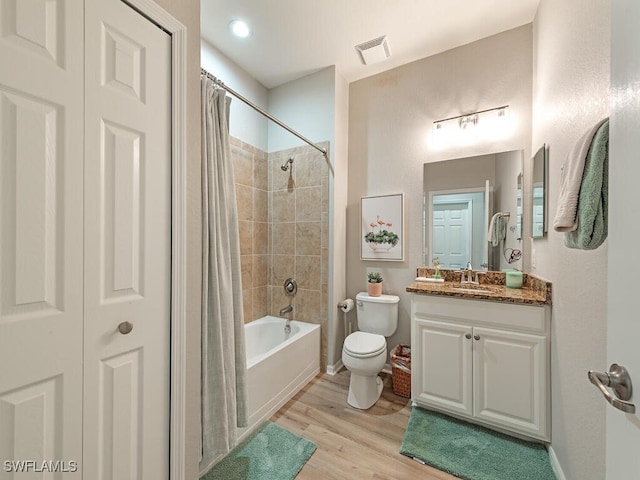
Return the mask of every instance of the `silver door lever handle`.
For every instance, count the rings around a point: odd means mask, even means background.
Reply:
[[[610,372],[601,372],[590,370],[588,373],[588,378],[601,392],[609,403],[616,408],[626,413],[635,414],[635,405],[627,400],[631,399],[632,391],[632,383],[629,375],[627,371],[624,367],[614,363],[610,367]],[[612,388],[617,398],[616,399],[606,387]]]

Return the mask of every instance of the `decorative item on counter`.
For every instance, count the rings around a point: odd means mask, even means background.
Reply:
[[[383,278],[379,272],[369,272],[368,275],[368,292],[369,296],[376,297],[381,296],[382,292],[382,284]]]
[[[439,257],[434,257],[433,262],[434,273],[433,278],[436,279],[440,279],[441,277],[440,268],[441,270],[441,265],[439,259]]]
[[[523,284],[523,275],[521,271],[514,269],[505,269],[505,279],[506,287],[509,288],[521,289]]]
[[[430,282],[443,283],[444,279],[441,274],[441,264],[438,257],[434,257],[433,262],[433,266],[434,272],[431,277],[422,277],[418,276],[415,280],[417,282]]]

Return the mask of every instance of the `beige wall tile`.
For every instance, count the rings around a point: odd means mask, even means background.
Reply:
[[[270,285],[281,289],[286,279],[291,277],[296,278],[295,269],[295,256],[291,255],[271,255],[271,270]]]
[[[253,255],[253,280],[252,287],[258,287],[267,286],[269,281],[269,255]]]
[[[254,255],[241,255],[241,271],[242,289],[245,290],[253,288],[253,269],[254,271],[253,262]]]
[[[243,307],[244,323],[248,323],[254,320],[253,314],[253,310],[252,289],[242,290],[243,300]]]
[[[286,172],[281,169],[282,164],[290,157],[285,157],[281,158],[273,158],[269,160],[270,191],[290,190],[296,186],[296,172],[297,166],[294,158],[294,164],[289,166],[289,168]]]
[[[254,187],[263,190],[267,191],[269,188],[269,165],[267,156],[265,152],[261,152],[254,155],[254,167],[253,171],[254,175],[253,183]]]
[[[243,185],[253,187],[253,178],[254,174],[253,169],[253,155],[250,153],[237,146],[232,146],[231,149],[232,163],[233,161],[234,178],[235,182]]]
[[[307,323],[320,324],[320,302],[321,296],[320,291],[299,289],[295,299],[296,301],[296,308],[294,311],[294,318]]]
[[[268,290],[267,286],[263,286],[252,289],[253,297],[253,315],[254,319],[258,319],[268,315]]]
[[[301,256],[297,255],[295,258],[295,277],[299,288],[309,290],[315,290],[319,292],[321,288],[321,256]]]
[[[322,285],[328,285],[328,277],[329,263],[328,258],[329,260],[328,248],[324,246],[321,250],[321,281]]]
[[[243,185],[236,183],[236,194],[238,214],[238,220],[253,220],[253,188]]]
[[[329,231],[329,214],[324,211],[321,215],[321,247],[328,247]]]
[[[285,190],[281,191],[270,192],[270,203],[269,201],[270,209],[271,221],[275,223],[278,222],[288,222],[295,221],[295,192],[289,192]]]
[[[257,255],[260,254],[265,254],[265,255],[269,253],[269,238],[268,234],[269,230],[268,226],[269,227],[268,223],[260,222],[253,222],[253,253]]]
[[[321,220],[321,187],[317,186],[312,187],[300,188],[296,188],[295,198],[296,202],[295,207],[295,217],[296,221],[317,221]]]
[[[317,255],[320,253],[321,243],[321,228],[320,221],[315,222],[300,222],[296,223],[296,255]]]
[[[271,253],[275,255],[278,254],[282,254],[295,255],[296,235],[296,224],[292,222],[285,223],[271,223],[272,233],[272,240]]]
[[[260,222],[269,222],[268,213],[268,192],[265,190],[257,189],[253,189],[253,220]]]
[[[296,166],[296,186],[299,187],[320,186],[322,180],[323,170],[319,168],[319,164],[313,160],[316,155],[312,154],[310,155],[301,155],[293,162]]]
[[[239,221],[240,251],[241,255],[249,255],[253,254],[253,222],[247,221]]]

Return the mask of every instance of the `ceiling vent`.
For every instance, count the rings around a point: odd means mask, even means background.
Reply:
[[[388,41],[386,35],[385,35],[355,46],[355,47],[359,54],[363,64],[367,65],[385,60],[390,56],[390,51]]]

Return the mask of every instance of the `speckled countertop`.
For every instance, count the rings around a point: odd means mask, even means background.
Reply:
[[[461,284],[461,271],[449,270],[441,270],[445,282],[441,283],[423,282],[414,282],[406,288],[406,292],[430,295],[446,296],[470,299],[534,305],[551,305],[552,294],[551,283],[541,278],[531,274],[523,274],[523,289],[507,288],[505,284],[505,272],[479,272],[479,284]],[[431,268],[419,267],[417,271],[417,277],[430,277],[434,274]]]

